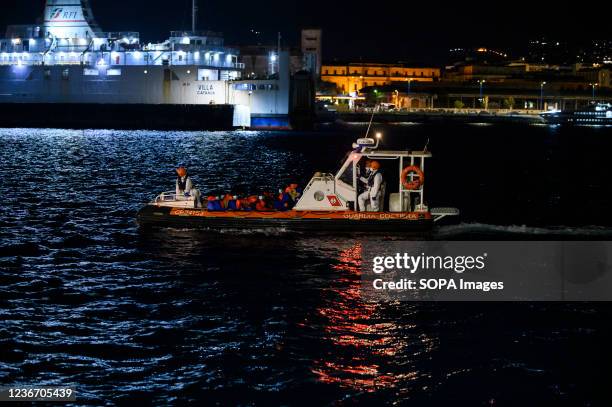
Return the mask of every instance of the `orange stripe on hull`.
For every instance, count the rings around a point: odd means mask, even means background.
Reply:
[[[276,211],[209,211],[205,209],[194,209],[172,208],[169,215],[173,216],[202,217],[215,219],[222,218],[245,219],[271,219],[296,220],[303,219],[340,220],[338,219],[359,221],[360,220],[405,220],[409,221],[416,220],[431,219],[431,214],[428,212],[400,212],[396,213],[388,212],[367,212],[345,211],[286,211],[282,212]]]

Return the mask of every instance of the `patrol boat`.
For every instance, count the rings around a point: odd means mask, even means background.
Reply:
[[[455,208],[429,208],[425,203],[425,161],[433,155],[428,151],[399,151],[378,149],[381,134],[377,134],[377,140],[368,137],[357,139],[337,174],[325,173],[315,173],[290,210],[267,209],[262,210],[254,205],[240,208],[231,204],[225,209],[219,207],[215,210],[200,207],[193,197],[177,196],[174,191],[162,193],[138,212],[137,219],[141,226],[151,225],[219,230],[230,229],[265,230],[270,228],[285,230],[356,232],[387,232],[396,233],[425,231],[431,229],[434,224],[449,216],[459,216],[459,210]],[[383,202],[382,208],[389,209],[376,212],[356,210],[360,183],[360,163],[367,159],[384,161],[386,168],[397,165],[399,180],[397,187],[385,186],[388,191],[394,189]]]

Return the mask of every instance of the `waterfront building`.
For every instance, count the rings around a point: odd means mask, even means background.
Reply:
[[[324,64],[322,68],[320,89],[317,95],[318,100],[328,100],[341,105],[340,108],[354,109],[358,104],[363,104],[365,100],[363,90],[367,88],[373,88],[387,86],[396,90],[394,102],[397,107],[411,108],[416,107],[425,107],[431,105],[428,97],[423,97],[410,92],[411,85],[416,82],[433,82],[440,79],[441,72],[440,68],[430,67],[419,67],[402,64],[362,63],[349,63],[339,64]],[[323,86],[327,84],[332,85],[335,89],[330,92],[330,86]]]
[[[315,77],[319,77],[321,75],[322,61],[322,30],[317,28],[310,28],[308,29],[303,29],[301,33],[301,48],[304,60],[304,68],[312,73]]]
[[[377,86],[390,85],[394,83],[403,83],[403,86],[408,87],[410,83],[414,81],[431,82],[439,79],[441,70],[435,67],[416,67],[403,64],[359,63],[348,63],[344,64],[326,64],[322,66],[321,80],[335,84],[340,94],[357,96],[361,89],[370,86]]]

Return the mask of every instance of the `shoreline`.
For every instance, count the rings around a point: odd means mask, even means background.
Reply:
[[[380,123],[422,122],[438,122],[443,121],[469,123],[525,123],[529,124],[536,123],[547,123],[540,115],[519,113],[507,113],[499,114],[495,112],[486,111],[482,110],[477,113],[472,111],[465,112],[456,112],[449,110],[440,109],[435,111],[401,112],[391,112],[375,113],[373,121]],[[362,112],[352,113],[336,113],[334,122],[355,123],[369,123],[372,113]]]

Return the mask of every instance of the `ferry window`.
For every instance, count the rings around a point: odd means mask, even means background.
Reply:
[[[258,86],[259,91],[260,90],[265,90],[265,85],[261,84]]]
[[[108,69],[107,72],[107,76],[120,76],[122,72],[121,73],[121,69]]]
[[[97,69],[85,68],[84,71],[84,75],[87,76],[97,76],[99,75],[99,71]]]
[[[64,69],[62,72],[62,79],[64,80],[68,80],[69,78],[69,69]]]
[[[197,78],[198,81],[217,80],[218,80],[218,72],[217,70],[205,69],[198,69],[198,73]]]
[[[51,70],[49,69],[45,69],[43,75],[45,79],[50,79],[51,77]]]

